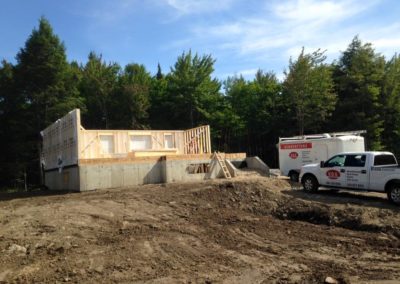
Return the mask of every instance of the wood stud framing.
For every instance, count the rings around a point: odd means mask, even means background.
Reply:
[[[200,154],[211,153],[210,129],[209,125],[205,125],[207,126],[202,126],[195,128],[187,130],[184,133],[185,145],[184,154]]]
[[[210,127],[207,125],[185,130],[88,130],[83,128],[80,123],[80,113],[79,109],[75,109],[42,131],[43,135],[43,151],[42,156],[44,163],[46,169],[56,168],[60,166],[58,160],[60,156],[62,160],[62,166],[77,164],[79,160],[98,159],[109,159],[133,157],[152,157],[169,155],[190,155],[211,154]],[[152,142],[151,149],[135,150],[133,152],[130,148],[130,140],[132,135],[150,135]],[[105,153],[101,150],[100,135],[112,135],[114,149],[113,153]],[[166,148],[165,138],[165,134],[172,135],[173,147]]]

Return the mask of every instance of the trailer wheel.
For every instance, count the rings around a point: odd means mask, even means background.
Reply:
[[[303,177],[302,181],[303,187],[303,189],[308,192],[315,192],[317,191],[319,186],[318,182],[314,176],[310,175],[307,175]]]
[[[400,205],[400,184],[396,183],[393,183],[389,188],[388,193],[387,191],[388,198],[390,201],[397,205]]]

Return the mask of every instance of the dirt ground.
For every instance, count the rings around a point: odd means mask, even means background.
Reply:
[[[323,283],[327,281],[342,283],[399,283],[400,275],[400,208],[391,205],[383,194],[365,194],[322,190],[314,194],[292,189],[286,181],[261,177],[249,177],[240,179],[208,181],[199,183],[148,185],[122,189],[114,189],[81,193],[0,195],[0,283],[54,283],[61,282],[84,283]]]

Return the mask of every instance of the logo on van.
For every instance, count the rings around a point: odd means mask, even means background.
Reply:
[[[290,154],[289,152],[289,157],[293,159],[296,159],[298,157],[298,153],[296,152],[291,152]]]
[[[336,170],[330,170],[326,172],[327,177],[330,179],[338,179],[340,176],[340,172]]]

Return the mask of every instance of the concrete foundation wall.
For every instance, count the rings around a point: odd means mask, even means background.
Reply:
[[[158,161],[153,161],[148,163],[122,164],[89,164],[80,166],[80,190],[84,191],[100,189],[123,187],[152,183],[154,184],[163,182],[163,163]]]
[[[198,181],[206,179],[222,177],[223,173],[217,161],[208,159],[178,160],[174,159],[169,161],[167,156],[166,160],[148,162],[124,164],[90,164],[80,165],[80,190],[85,191],[99,189],[123,187],[145,184],[149,184],[179,182]],[[203,164],[201,163],[210,164],[210,171],[207,173],[189,173],[189,168],[191,164]]]
[[[61,169],[63,170],[61,171],[56,170],[45,172],[45,184],[49,189],[54,190],[68,190],[79,191],[79,171],[78,166],[74,167]]]
[[[169,183],[174,182],[197,181],[207,179],[221,177],[219,176],[223,175],[222,170],[219,165],[215,160],[207,159],[199,159],[177,160],[168,160],[168,156],[165,162],[165,181],[163,182]],[[201,164],[203,163],[210,164],[210,171],[207,173],[189,173],[189,168],[191,164]]]
[[[60,173],[53,171],[46,173],[46,184],[50,189],[63,190],[76,190],[85,191],[101,189],[124,187],[147,184],[198,181],[208,179],[222,178],[224,174],[217,160],[205,155],[186,159],[167,156],[161,159],[156,159],[124,160],[99,159],[99,161],[90,161],[82,160],[79,167],[65,169]],[[210,169],[205,173],[192,173],[193,165],[208,164]],[[267,167],[260,159],[253,158],[248,161],[249,166],[256,167],[260,169],[267,170],[263,166]],[[233,177],[235,175],[235,167],[226,159],[227,166]],[[234,159],[237,161],[244,159]]]
[[[268,176],[269,176],[270,172],[270,171],[269,167],[258,157],[257,156],[253,157],[247,157],[246,159],[247,167],[250,169],[255,169]]]

